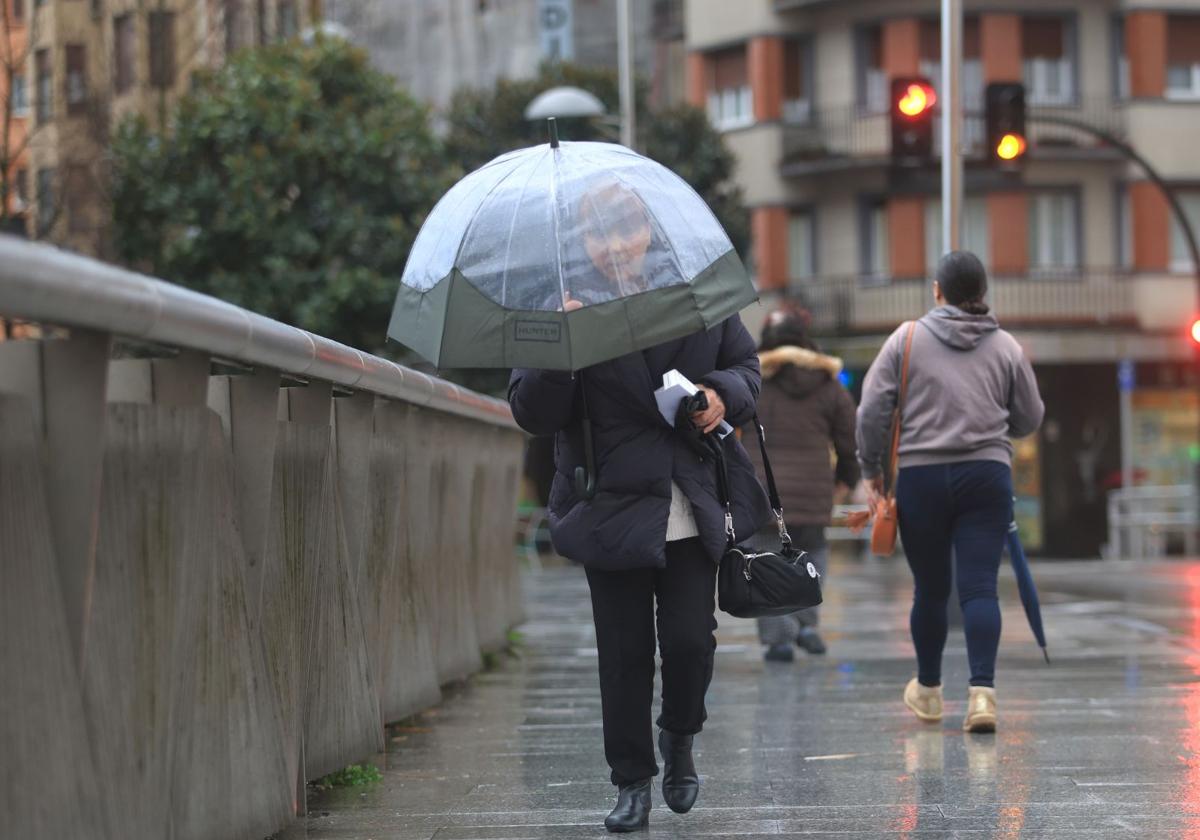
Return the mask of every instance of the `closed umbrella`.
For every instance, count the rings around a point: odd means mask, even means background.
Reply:
[[[1029,565],[1019,538],[1018,527],[1015,521],[1009,525],[1007,543],[1010,560],[1016,579],[1021,600],[1031,629],[1044,655],[1046,662],[1050,662],[1047,649],[1047,643],[1040,610],[1039,598]]]
[[[400,283],[387,335],[442,368],[535,368],[573,371],[715,326],[758,298],[727,235],[705,202],[676,173],[620,145],[591,142],[552,142],[502,155],[459,181],[437,204],[418,233]]]

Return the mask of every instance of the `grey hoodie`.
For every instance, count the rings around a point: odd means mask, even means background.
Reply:
[[[907,397],[901,413],[900,467],[989,459],[1010,464],[1013,448],[1009,438],[1029,435],[1040,426],[1044,410],[1032,368],[1015,339],[1001,328],[993,315],[969,315],[953,305],[934,308],[916,323],[910,359]],[[901,365],[908,326],[906,322],[888,338],[866,376],[857,417],[858,455],[866,478],[878,476],[886,464],[890,443],[891,422],[899,391]]]

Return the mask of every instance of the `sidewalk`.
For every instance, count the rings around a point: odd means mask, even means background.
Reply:
[[[952,628],[946,666],[947,718],[939,728],[919,724],[898,700],[913,667],[906,626],[910,581],[901,561],[841,562],[831,570],[824,619],[830,656],[768,666],[762,662],[752,623],[720,615],[719,648],[706,730],[697,740],[697,764],[704,779],[698,806],[681,817],[667,810],[656,790],[649,836],[676,838],[735,835],[744,840],[760,837],[1200,837],[1200,563],[1036,565],[1054,665],[1048,669],[1031,637],[1008,573],[1002,576],[1005,628],[998,674],[1001,731],[995,736],[964,736],[960,730],[966,675],[962,633]],[[473,680],[439,707],[391,733],[387,753],[376,757],[385,779],[372,787],[309,795],[310,817],[280,837],[394,840],[605,837],[601,822],[614,800],[602,754],[594,643],[585,581],[575,569],[554,569],[529,579],[529,615],[522,657]]]

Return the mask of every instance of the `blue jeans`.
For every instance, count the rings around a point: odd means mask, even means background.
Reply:
[[[1009,465],[992,461],[972,461],[947,464],[901,468],[896,489],[900,535],[914,579],[914,597],[910,623],[918,664],[918,678],[922,685],[935,686],[941,684],[941,661],[947,635],[947,604],[953,585],[952,558],[964,620],[971,685],[992,686],[1002,623],[997,596],[997,575],[1009,525],[1013,516],[1011,471]]]

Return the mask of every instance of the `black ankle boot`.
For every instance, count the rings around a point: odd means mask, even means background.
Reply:
[[[663,762],[663,774],[662,791],[665,802],[672,811],[680,814],[687,813],[693,806],[699,793],[699,781],[692,755],[693,735],[681,736],[660,729],[659,743],[660,751]]]
[[[622,833],[636,831],[647,827],[651,803],[651,780],[648,779],[619,787],[618,800],[615,807],[605,820],[605,828],[611,833]]]

